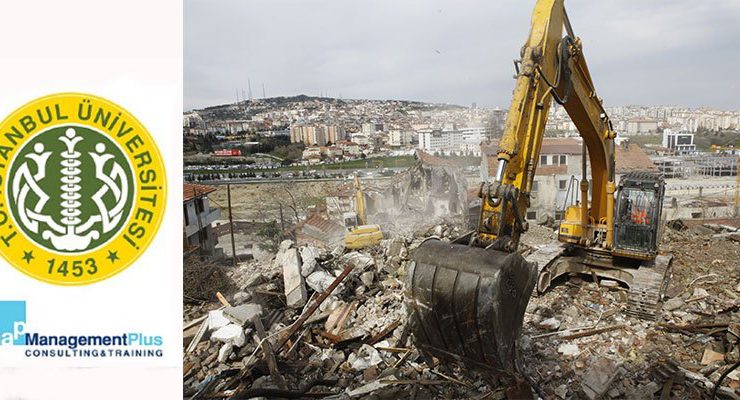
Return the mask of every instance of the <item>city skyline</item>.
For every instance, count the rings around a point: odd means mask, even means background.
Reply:
[[[317,1],[303,2],[207,2],[192,0],[185,2],[185,97],[184,110],[229,103],[248,96],[250,83],[254,99],[262,97],[264,84],[267,97],[306,95],[380,100],[397,99],[468,106],[475,101],[479,106],[507,108],[514,82],[512,62],[528,33],[531,7],[512,0],[492,4],[476,1],[460,5],[447,1],[395,3]],[[735,93],[739,87],[731,66],[740,64],[740,55],[726,51],[739,34],[740,3],[724,1],[702,4],[686,1],[652,3],[607,1],[596,4],[579,0],[565,2],[576,34],[584,40],[584,49],[598,92],[608,106],[635,104],[679,104],[691,107],[705,106],[725,110],[740,109]]]

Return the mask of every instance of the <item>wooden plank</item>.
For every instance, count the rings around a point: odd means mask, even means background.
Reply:
[[[217,291],[216,296],[221,303],[224,307],[231,307],[231,305],[225,297],[219,292],[218,293]]]
[[[204,335],[207,330],[208,324],[208,318],[201,323],[201,324],[200,328],[187,348],[185,353],[187,354],[192,352],[196,347],[199,342],[200,342]]]
[[[277,367],[277,362],[271,345],[268,340],[264,340],[267,335],[263,325],[259,316],[254,316],[252,319],[257,332],[258,343],[261,343],[261,347],[273,381],[277,384],[278,388],[283,389],[287,388],[286,384]]]

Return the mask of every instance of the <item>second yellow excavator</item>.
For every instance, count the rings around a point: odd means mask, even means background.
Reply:
[[[582,40],[575,36],[565,10],[563,0],[537,0],[533,14],[529,38],[521,50],[521,59],[515,62],[517,73],[513,97],[497,153],[497,168],[492,180],[482,183],[479,192],[482,202],[480,219],[476,230],[452,243],[430,238],[422,243],[413,254],[407,273],[407,303],[414,342],[427,354],[493,370],[503,375],[516,375],[517,340],[521,332],[525,309],[535,286],[543,292],[556,277],[568,273],[581,273],[593,277],[614,279],[628,287],[628,313],[653,320],[670,276],[671,256],[659,254],[660,224],[664,191],[663,176],[654,172],[637,172],[622,176],[618,186],[615,180],[615,131],[592,81],[583,52]],[[581,203],[568,207],[558,232],[561,245],[557,249],[524,257],[518,253],[519,236],[529,228],[525,216],[530,200],[549,108],[553,99],[564,107],[584,140],[583,175],[580,183]],[[590,179],[586,156],[590,162]]]
[[[343,217],[345,225],[348,230],[345,236],[345,247],[349,249],[359,249],[373,246],[379,244],[383,237],[380,226],[376,224],[368,224],[367,219],[367,213],[365,203],[365,198],[359,178],[355,175],[354,179],[355,199],[354,198],[355,211],[351,212],[345,213]]]

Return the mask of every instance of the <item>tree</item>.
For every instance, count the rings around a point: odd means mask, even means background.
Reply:
[[[278,224],[274,219],[266,224],[258,230],[257,235],[267,240],[266,246],[269,251],[273,253],[277,252],[279,245],[282,241],[284,239],[283,234]]]

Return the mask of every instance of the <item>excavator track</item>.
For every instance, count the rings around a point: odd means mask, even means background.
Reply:
[[[659,255],[651,262],[642,264],[633,275],[633,280],[628,293],[628,301],[626,314],[632,316],[645,320],[655,321],[658,317],[658,312],[663,300],[664,294],[672,275],[672,255]]]

